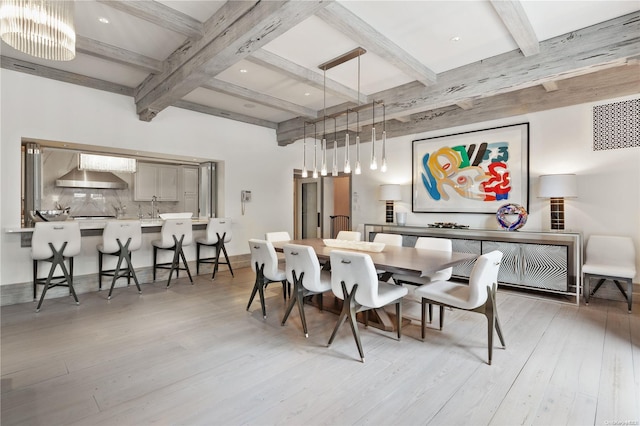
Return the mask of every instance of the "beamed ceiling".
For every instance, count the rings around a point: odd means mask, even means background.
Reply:
[[[615,97],[640,93],[640,1],[570,1],[484,0],[462,1],[274,1],[156,1],[84,0],[75,2],[77,57],[69,62],[46,61],[25,55],[2,43],[2,68],[131,96],[140,120],[151,121],[168,107],[177,107],[275,129],[280,146],[302,139],[304,122],[322,121],[325,115],[336,114],[335,125],[341,135],[346,127],[346,117],[338,112],[376,101],[384,101],[387,135],[393,137]],[[367,52],[323,72],[318,66],[359,47]],[[359,119],[364,143],[372,118],[372,108],[362,108]],[[355,131],[355,122],[351,116],[348,130]],[[335,131],[333,118],[326,130]]]

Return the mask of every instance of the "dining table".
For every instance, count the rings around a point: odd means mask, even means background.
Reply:
[[[358,243],[351,245],[345,242],[345,247],[338,247],[326,244],[323,238],[306,238],[302,239],[273,242],[274,249],[278,252],[283,252],[283,247],[287,244],[297,244],[311,246],[314,250],[320,262],[324,264],[324,268],[329,268],[330,253],[335,250],[354,251],[369,254],[376,268],[387,273],[387,277],[394,273],[421,275],[425,275],[476,259],[479,255],[468,253],[454,252],[399,246],[384,245],[381,251],[370,251],[359,248],[348,248],[348,246],[357,247]],[[393,330],[394,322],[387,312],[382,309],[376,309],[378,321],[373,320],[371,324],[385,330]],[[372,249],[376,246],[371,245]]]
[[[332,246],[325,244],[324,239],[318,238],[303,239],[273,242],[273,246],[277,252],[282,252],[285,244],[297,244],[311,246],[322,263],[329,262],[330,254],[333,250],[342,250],[362,252],[370,255],[373,262],[377,269],[393,273],[425,275],[463,263],[473,260],[479,256],[476,254],[444,251],[411,247],[385,245],[380,252],[366,250]]]

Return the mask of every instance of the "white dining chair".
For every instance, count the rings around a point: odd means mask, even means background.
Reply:
[[[193,241],[192,226],[192,222],[190,218],[188,219],[168,219],[164,220],[161,230],[161,239],[152,241],[153,251],[153,281],[156,281],[156,269],[169,269],[169,275],[166,287],[169,288],[173,273],[176,272],[176,277],[179,277],[179,271],[183,270],[187,272],[190,281],[193,285],[193,281],[184,252],[184,247],[191,245]],[[173,252],[173,257],[171,262],[159,263],[157,259],[158,250],[165,250]],[[180,268],[180,260],[182,260],[183,266]]]
[[[230,218],[210,218],[208,221],[205,236],[196,239],[196,274],[199,275],[199,268],[201,263],[211,263],[214,265],[211,279],[214,279],[220,264],[227,266],[232,276],[234,276],[233,270],[226,250],[225,243],[231,242],[232,236],[232,231],[231,227],[232,221]],[[200,258],[201,247],[210,247],[215,249],[214,257]],[[224,255],[225,261],[220,261],[220,254]]]
[[[339,231],[336,237],[336,239],[340,240],[355,241],[361,241],[362,237],[361,232],[355,231],[346,231],[342,230],[344,231]]]
[[[393,274],[392,278],[396,284],[400,285],[405,284],[409,284],[413,286],[419,286],[427,284],[434,281],[445,281],[450,279],[452,275],[452,268],[448,268],[431,274],[418,276],[405,274]],[[450,253],[452,252],[452,243],[451,239],[430,237],[418,237],[415,244],[415,248],[420,249],[426,249],[444,251]]]
[[[629,314],[632,309],[633,279],[636,275],[635,260],[635,250],[633,240],[629,237],[596,235],[592,235],[587,242],[585,261],[582,268],[583,278],[583,292],[585,303],[589,304],[589,297],[594,295],[606,280],[613,281],[627,301]],[[595,278],[599,280],[594,289],[590,291],[591,280]],[[627,282],[627,291],[623,288],[620,282]]]
[[[267,232],[265,235],[265,240],[268,241],[273,242],[286,241],[290,241],[291,239],[290,234],[286,231],[276,231],[274,232]]]
[[[332,291],[336,297],[343,300],[343,305],[337,322],[327,346],[332,344],[341,325],[348,319],[362,362],[366,361],[360,339],[356,317],[357,312],[364,312],[364,320],[365,328],[368,324],[368,310],[382,307],[393,303],[396,307],[396,322],[397,340],[401,338],[402,315],[401,300],[408,293],[406,288],[378,280],[377,274],[371,257],[365,253],[352,252],[337,250],[333,250],[330,254],[330,261],[332,266],[331,279],[331,285]]]
[[[322,311],[323,307],[323,293],[331,290],[331,272],[322,270],[317,256],[313,248],[309,246],[293,244],[286,244],[283,248],[286,261],[286,276],[289,283],[293,283],[293,292],[288,306],[285,312],[281,325],[284,326],[294,306],[297,305],[302,324],[305,337],[309,337],[304,309],[304,298],[310,296],[317,295],[320,310]]]
[[[250,239],[249,244],[251,256],[251,268],[256,274],[254,284],[247,307],[248,312],[257,292],[258,293],[262,310],[263,318],[266,319],[266,311],[264,290],[268,284],[275,282],[281,282],[283,287],[283,296],[286,302],[287,288],[287,280],[285,270],[279,267],[275,249],[270,241],[255,239]]]
[[[139,250],[142,244],[141,222],[138,220],[112,220],[107,221],[102,235],[102,243],[97,246],[99,257],[99,291],[102,287],[102,276],[108,276],[112,277],[112,281],[108,296],[110,300],[116,283],[117,279],[122,278],[126,278],[129,286],[132,277],[139,293],[141,293],[141,288],[131,261],[132,252]],[[118,260],[114,269],[104,270],[103,265],[103,255],[117,256]],[[126,266],[122,267],[125,262]]]
[[[399,234],[377,233],[374,238],[373,242],[386,244],[384,246],[402,246],[403,236]],[[376,271],[380,280],[383,281],[388,281],[392,277],[392,273],[390,272],[378,269]]]
[[[440,330],[442,330],[444,321],[444,308],[447,307],[482,313],[486,316],[488,323],[488,364],[490,365],[492,360],[493,338],[494,327],[504,348],[505,344],[499,321],[496,302],[497,278],[503,254],[496,250],[489,253],[479,256],[473,267],[468,285],[449,281],[436,281],[421,286],[415,291],[415,295],[421,298],[422,305],[421,326],[421,336],[424,341],[426,322],[426,308],[429,304],[429,322],[432,317],[431,304],[439,305]]]
[[[77,305],[80,304],[73,285],[73,258],[81,252],[81,236],[79,223],[70,221],[61,222],[35,222],[31,243],[31,257],[33,261],[33,297],[35,302],[38,284],[44,286],[35,312],[40,310],[48,289],[58,286],[67,286]],[[50,262],[50,267],[46,277],[38,277],[38,266],[40,262]],[[62,275],[55,276],[56,271],[59,267]]]

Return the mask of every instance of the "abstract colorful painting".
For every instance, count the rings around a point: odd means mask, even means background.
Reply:
[[[413,141],[413,161],[412,212],[496,213],[499,207],[507,203],[519,204],[528,209],[528,150],[529,128],[528,122],[519,124],[416,140]]]

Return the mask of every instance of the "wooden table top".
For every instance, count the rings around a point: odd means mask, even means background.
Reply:
[[[329,260],[331,251],[335,250],[354,251],[369,254],[377,268],[393,273],[428,274],[477,258],[474,254],[454,252],[450,253],[443,251],[410,247],[402,247],[386,245],[381,252],[371,252],[326,246],[321,238],[307,239],[273,242],[274,248],[281,253],[285,244],[299,244],[313,247],[320,260]]]

